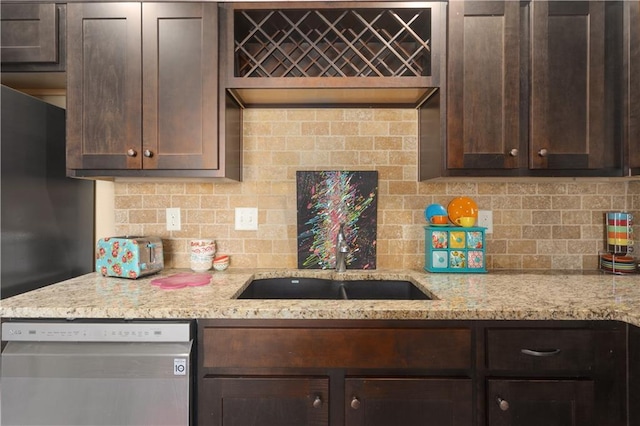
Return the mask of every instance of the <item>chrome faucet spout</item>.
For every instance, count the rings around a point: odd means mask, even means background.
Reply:
[[[341,224],[336,240],[336,264],[335,268],[337,272],[341,273],[346,271],[346,257],[349,249],[344,232],[344,224]]]

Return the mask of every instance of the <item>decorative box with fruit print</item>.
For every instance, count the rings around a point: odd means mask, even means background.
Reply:
[[[96,271],[105,276],[121,277],[135,279],[142,276],[149,275],[162,270],[164,265],[163,254],[163,246],[161,238],[157,237],[130,237],[124,236],[120,237],[103,238],[98,241],[96,251]]]
[[[485,246],[485,227],[425,226],[425,270],[429,272],[474,273],[487,273],[486,267]]]

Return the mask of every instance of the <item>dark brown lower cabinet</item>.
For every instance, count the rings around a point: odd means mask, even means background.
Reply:
[[[640,425],[640,327],[629,326],[629,375],[628,379],[629,383],[629,426],[635,426]]]
[[[593,381],[567,380],[489,380],[487,396],[488,412],[488,426],[595,426],[593,412],[594,385]]]
[[[345,383],[345,426],[385,426],[396,425],[411,426],[434,425],[467,426],[472,424],[472,383],[470,379],[405,378],[346,378]]]
[[[203,391],[208,402],[205,410],[199,412],[200,423],[212,426],[299,426],[304,425],[315,426],[328,425],[329,406],[328,401],[328,378],[289,377],[219,377],[206,379]]]
[[[198,320],[197,425],[205,426],[516,426],[640,426],[640,330],[615,321],[510,321],[362,320]]]

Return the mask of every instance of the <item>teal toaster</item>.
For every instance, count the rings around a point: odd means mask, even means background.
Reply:
[[[164,266],[163,253],[163,246],[162,239],[158,237],[148,236],[120,236],[100,239],[97,244],[96,251],[96,271],[105,276],[119,277],[135,279],[139,277],[152,274],[162,270]]]

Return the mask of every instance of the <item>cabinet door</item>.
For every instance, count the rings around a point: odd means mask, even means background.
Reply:
[[[467,426],[472,424],[472,409],[473,405],[471,380],[461,379],[370,378],[346,378],[345,383],[345,426],[379,426],[400,425],[407,426],[438,425]]]
[[[0,53],[2,63],[47,63],[56,62],[58,58],[58,24],[56,4],[52,3],[39,4],[35,3],[4,3],[0,5],[1,16],[0,39]]]
[[[71,169],[136,169],[141,167],[141,78],[142,74],[141,41],[141,3],[68,3],[67,114],[67,167]]]
[[[217,3],[143,3],[143,141],[142,146],[144,169],[218,169],[217,62]]]
[[[625,127],[627,144],[626,148],[628,152],[630,169],[632,174],[636,175],[640,174],[640,101],[640,78],[637,77],[640,75],[640,2],[636,1],[624,2],[625,14],[624,26],[625,32],[625,55],[629,55],[626,59],[626,79],[627,91],[625,120],[626,124]]]
[[[487,396],[487,404],[488,426],[538,426],[542,425],[573,426],[595,426],[593,414],[594,386],[592,381],[564,380],[489,380]]]
[[[532,27],[531,116],[530,169],[598,169],[616,166],[615,147],[607,145],[605,124],[605,1],[536,1],[532,3],[533,13]]]
[[[526,150],[521,149],[521,140],[527,141],[520,134],[520,112],[521,96],[520,71],[521,9],[520,2],[510,1],[455,1],[449,3],[449,60],[448,64],[447,165],[448,169],[512,169],[526,165]]]
[[[629,425],[636,425],[640,424],[640,328],[630,325],[629,328],[629,397]]]
[[[198,424],[209,426],[317,426],[328,425],[329,406],[328,401],[328,378],[266,378],[218,377],[204,379],[203,393],[198,413]]]

